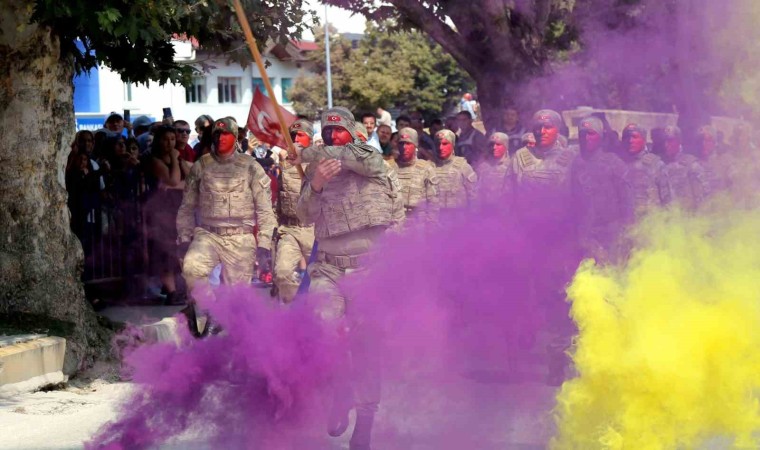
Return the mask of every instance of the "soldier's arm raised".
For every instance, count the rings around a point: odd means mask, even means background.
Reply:
[[[386,173],[385,162],[380,154],[370,147],[351,144],[344,146],[313,146],[303,150],[302,155],[302,161],[305,163],[314,163],[324,159],[335,159],[340,161],[343,169],[351,171],[365,177],[383,179]]]
[[[195,212],[198,201],[200,181],[203,167],[200,161],[193,165],[185,182],[185,186],[181,205],[178,211],[176,220],[176,224],[179,242],[191,242],[195,225]]]
[[[277,223],[272,206],[271,180],[264,170],[258,163],[254,162],[251,166],[252,174],[250,181],[254,199],[255,218],[258,226],[258,231],[257,240],[259,248],[270,249],[273,232],[277,225]]]

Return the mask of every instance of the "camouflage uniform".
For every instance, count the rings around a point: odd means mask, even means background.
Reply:
[[[645,148],[639,154],[624,153],[624,160],[627,166],[625,181],[629,184],[632,194],[634,216],[640,217],[651,211],[668,203],[671,197],[665,171],[665,165],[661,158]],[[634,123],[625,128],[631,131],[639,132],[642,136],[646,136],[646,131]]]
[[[282,168],[279,190],[277,209],[278,216],[277,245],[273,270],[274,274],[274,282],[278,289],[281,300],[286,303],[291,302],[296,295],[300,282],[296,272],[302,259],[308,260],[312,250],[315,238],[313,225],[304,223],[299,220],[296,209],[303,182],[296,166],[286,160],[280,163]],[[304,131],[311,136],[313,135],[313,128],[310,122],[303,120],[298,120],[289,127],[291,132]]]
[[[613,243],[617,235],[633,217],[633,203],[630,186],[626,181],[626,165],[619,157],[612,153],[600,148],[587,154],[582,153],[574,161],[571,167],[571,191],[580,246],[588,255],[600,258]],[[590,117],[581,121],[580,130],[588,129],[597,133],[601,137],[605,131],[601,120],[595,117]]]
[[[695,156],[680,152],[673,161],[666,163],[665,167],[665,171],[671,197],[670,201],[691,210],[695,209],[701,204],[709,190],[706,174],[704,169]]]
[[[419,160],[416,156],[410,161],[396,161],[396,170],[400,184],[400,193],[407,219],[417,219],[426,224],[433,224],[437,222],[438,208],[438,180],[435,168],[430,162]],[[399,142],[409,142],[418,146],[418,134],[414,129],[405,128],[399,131]]]
[[[342,146],[309,147],[302,152],[302,162],[310,164],[306,172],[306,179],[297,207],[298,217],[304,223],[314,223],[319,249],[317,260],[309,265],[308,270],[311,279],[310,296],[316,297],[316,312],[325,321],[338,321],[344,318],[352,302],[360,299],[348,298],[340,283],[342,278],[363,270],[374,245],[390,228],[404,223],[403,209],[399,208],[399,184],[380,153],[359,141],[355,131],[353,114],[343,108],[333,108],[322,114],[323,132],[328,132],[331,126],[343,127],[352,134],[355,142]],[[365,338],[365,330],[360,326],[352,328],[348,337],[351,350],[352,377],[357,415],[370,422],[378,406],[380,393],[378,353],[367,347],[371,345]],[[339,159],[342,164],[341,171],[324,186],[322,192],[315,192],[310,185],[318,162],[326,158]],[[359,430],[358,424],[354,430],[354,438]]]
[[[474,169],[478,176],[479,180],[479,193],[481,200],[490,203],[499,203],[503,198],[508,189],[508,174],[511,161],[508,151],[503,157],[497,160],[492,157],[492,155],[488,155],[477,164]],[[490,143],[500,143],[508,147],[509,143],[509,137],[504,133],[496,132],[490,138]]]
[[[474,205],[477,197],[477,175],[465,158],[452,155],[448,159],[442,160],[438,159],[436,162],[436,174],[439,181],[439,205],[441,210],[448,210],[462,208]],[[437,137],[444,136],[447,140],[453,144],[456,142],[456,135],[452,132],[448,130],[442,130],[438,132]]]
[[[270,179],[256,160],[248,155],[236,151],[229,157],[222,159],[213,152],[202,156],[193,166],[187,179],[182,202],[177,217],[177,229],[180,243],[192,242],[184,258],[183,275],[190,288],[198,281],[206,279],[217,264],[222,263],[222,279],[226,284],[249,283],[253,275],[256,247],[269,250],[276,222],[271,201]],[[237,125],[231,119],[223,119],[216,122],[214,130],[225,129],[237,135]],[[253,235],[254,224],[258,224],[258,236]],[[195,211],[197,211],[200,223],[196,226]]]

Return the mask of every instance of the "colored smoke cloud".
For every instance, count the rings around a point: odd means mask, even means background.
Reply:
[[[347,310],[352,326],[372,334],[372,347],[382,364],[383,396],[374,435],[379,448],[497,449],[516,441],[542,445],[549,440],[554,388],[545,385],[548,345],[556,336],[550,329],[562,329],[568,343],[572,326],[561,294],[579,260],[567,244],[566,233],[544,224],[521,225],[512,218],[498,214],[479,214],[448,221],[440,228],[403,235],[390,235],[369,271],[346,281],[345,288],[353,298]],[[105,426],[89,444],[90,448],[148,448],[166,442],[209,442],[217,448],[329,448],[337,444],[325,435],[325,420],[331,383],[344,367],[345,341],[329,326],[319,321],[311,310],[312,298],[300,299],[292,308],[275,305],[262,291],[236,287],[216,290],[216,299],[202,302],[227,333],[197,342],[187,336],[179,347],[164,344],[139,347],[126,359],[137,386],[135,395],[122,407],[118,420]],[[537,302],[531,292],[540,292],[545,301]]]
[[[727,197],[716,201],[697,216],[684,215],[678,211],[668,211],[652,216],[637,226],[633,234],[636,249],[624,263],[616,266],[597,266],[586,260],[579,270],[567,292],[572,303],[571,315],[580,329],[572,356],[579,376],[565,383],[558,395],[555,413],[558,429],[552,449],[642,449],[697,448],[707,440],[716,436],[731,440],[736,448],[758,448],[757,433],[760,429],[760,408],[756,394],[760,385],[760,271],[760,250],[757,239],[760,228],[760,209],[737,209]]]

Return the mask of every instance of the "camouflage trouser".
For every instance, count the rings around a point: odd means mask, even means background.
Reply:
[[[222,236],[212,233],[198,226],[194,231],[194,238],[184,259],[182,273],[188,285],[190,291],[198,281],[207,280],[216,265],[222,263],[222,282],[226,284],[249,283],[253,277],[256,247],[256,241],[254,235],[250,233]]]
[[[336,388],[340,389],[343,385],[351,387],[353,392],[353,403],[358,413],[373,413],[377,411],[380,399],[380,356],[380,352],[374,350],[378,340],[377,336],[372,337],[367,327],[362,325],[360,320],[352,317],[350,331],[348,335],[350,352],[349,359],[349,373],[345,374],[345,380],[338,380]],[[310,297],[316,299],[315,309],[320,318],[328,322],[337,322],[344,318],[351,302],[357,300],[348,298],[339,284],[341,279],[363,271],[362,269],[343,269],[324,262],[315,262],[310,264],[308,269],[311,280]]]
[[[274,282],[279,291],[280,299],[285,303],[290,303],[296,295],[299,285],[299,281],[295,273],[302,258],[308,260],[311,253],[314,242],[314,227],[282,226],[278,228],[279,237],[275,254],[275,259],[273,272],[274,278]]]

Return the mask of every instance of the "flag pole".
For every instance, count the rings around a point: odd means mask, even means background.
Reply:
[[[242,6],[240,0],[233,0],[238,20],[245,36],[247,44],[257,66],[269,97],[274,104],[275,111],[281,130],[283,136],[287,146],[287,151],[291,158],[296,158],[295,148],[283,115],[275,95],[266,71],[263,61]],[[305,176],[302,168],[300,164],[296,166],[301,177]]]

